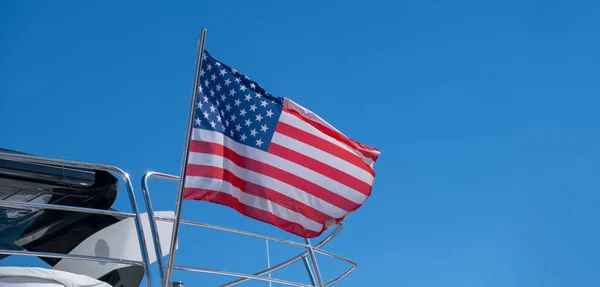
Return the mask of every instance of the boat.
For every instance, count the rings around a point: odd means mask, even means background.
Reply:
[[[39,276],[47,277],[51,275],[62,280],[74,280],[65,277],[69,272],[87,276],[113,286],[139,286],[145,273],[143,264],[129,265],[128,261],[142,261],[143,259],[133,217],[129,214],[117,211],[112,208],[118,193],[118,179],[107,170],[87,168],[75,168],[44,163],[5,159],[0,159],[0,248],[5,249],[0,254],[0,266],[4,258],[13,255],[36,256],[51,268],[52,272],[38,268],[32,270]],[[26,277],[22,269],[1,266],[0,277],[10,281],[17,277]],[[110,255],[121,259],[109,264],[105,261],[82,261],[80,256],[106,258]],[[0,149],[0,153],[10,156],[32,156],[22,152],[4,149]],[[168,239],[171,224],[161,224],[160,235]],[[151,241],[150,236],[149,224],[145,223],[147,241]],[[173,212],[161,212],[161,216],[172,216]],[[142,218],[147,218],[146,214],[138,214]]]
[[[342,227],[341,223],[326,237],[314,245],[296,242],[238,229],[185,220],[176,220],[174,211],[154,211],[151,201],[148,179],[152,178],[175,181],[179,180],[179,176],[150,171],[142,179],[142,193],[147,212],[140,213],[131,181],[127,173],[115,166],[42,157],[12,150],[0,149],[0,287],[17,286],[38,286],[42,283],[52,287],[65,286],[118,287],[161,286],[183,286],[184,282],[166,282],[164,273],[178,270],[231,276],[237,278],[221,286],[234,286],[253,280],[277,283],[290,286],[331,286],[349,275],[357,267],[355,262],[320,249],[340,233]],[[304,248],[304,252],[253,274],[203,267],[172,265],[165,264],[164,257],[169,255],[173,223],[177,221],[182,224],[248,236]],[[314,256],[315,252],[349,263],[350,269],[328,282],[323,282]],[[303,261],[311,284],[288,281],[269,277],[270,273],[284,268],[297,261]],[[44,261],[45,267],[18,266],[7,266],[2,263],[12,256],[36,257]],[[113,206],[119,192],[119,180],[125,184],[132,212],[118,211]],[[150,266],[155,263],[159,265],[160,280],[153,280]],[[191,281],[185,286],[196,286]]]

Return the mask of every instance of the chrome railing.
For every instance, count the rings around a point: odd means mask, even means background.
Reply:
[[[229,287],[237,285],[250,280],[258,280],[282,284],[290,286],[308,287],[311,286],[330,286],[338,282],[346,277],[357,268],[357,264],[350,260],[323,250],[321,248],[337,236],[343,227],[341,223],[326,237],[313,246],[307,239],[305,244],[293,241],[226,227],[179,219],[181,224],[216,230],[259,238],[298,247],[304,248],[307,250],[287,260],[269,268],[250,274],[196,267],[176,265],[172,266],[172,270],[180,270],[203,273],[214,274],[238,277],[238,279],[219,286],[222,287]],[[152,207],[148,183],[149,178],[157,178],[175,181],[179,181],[179,176],[150,171],[143,176],[141,182],[144,199],[150,223],[150,229],[152,233],[161,282],[161,286],[169,286],[170,282],[165,282],[165,275],[169,267],[164,263],[156,221],[176,222],[176,219],[156,216]],[[351,266],[348,270],[334,279],[326,283],[322,283],[319,270],[316,267],[314,273],[310,268],[309,258],[312,260],[313,266],[316,266],[316,260],[313,253],[318,253],[339,260],[349,263]],[[262,276],[275,271],[286,267],[301,259],[303,260],[309,277],[313,285],[310,285]]]
[[[35,156],[0,152],[0,159],[2,159],[19,162],[55,165],[73,168],[82,168],[100,170],[111,172],[117,175],[124,181],[133,213],[69,206],[54,204],[49,204],[8,200],[4,200],[0,199],[0,207],[6,207],[33,208],[57,210],[85,213],[111,215],[134,218],[135,225],[141,253],[142,261],[121,259],[119,258],[66,254],[46,252],[18,251],[14,250],[0,249],[0,254],[24,256],[56,258],[124,264],[141,266],[145,268],[146,286],[152,287],[152,278],[148,251],[142,227],[142,223],[135,196],[133,187],[129,175],[118,167],[100,164],[73,161],[58,159],[39,157]]]

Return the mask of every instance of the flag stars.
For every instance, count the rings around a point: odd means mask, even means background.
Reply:
[[[194,127],[200,127],[208,129],[234,140],[241,144],[258,149],[264,150],[268,148],[277,123],[276,119],[281,112],[281,103],[271,98],[269,93],[262,89],[260,84],[219,62],[214,59],[207,53],[204,57],[206,59],[201,70],[201,76],[198,88],[200,94],[196,103],[196,115],[193,119]]]

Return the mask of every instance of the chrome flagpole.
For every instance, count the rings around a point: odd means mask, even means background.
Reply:
[[[175,248],[178,237],[179,227],[181,219],[181,214],[185,176],[187,168],[188,153],[191,135],[193,128],[193,118],[200,87],[199,87],[204,49],[206,34],[206,29],[202,29],[198,41],[198,47],[196,59],[195,73],[190,108],[188,118],[187,128],[181,165],[178,190],[174,215],[174,220],[170,245],[169,260],[165,272],[165,280],[163,283],[164,287],[169,287],[171,284],[176,249]]]

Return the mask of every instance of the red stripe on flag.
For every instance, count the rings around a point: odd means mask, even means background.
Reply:
[[[224,157],[232,161],[238,166],[281,181],[323,200],[346,211],[352,211],[357,209],[360,205],[348,199],[322,187],[301,177],[274,166],[252,159],[242,156],[225,146],[218,144],[192,140],[190,144],[190,152],[213,154]]]
[[[305,229],[302,225],[282,219],[269,212],[243,204],[236,198],[226,193],[210,190],[195,188],[184,188],[184,199],[200,200],[219,204],[230,207],[247,216],[278,227],[289,232],[310,238],[318,237],[320,233]]]
[[[276,127],[275,131],[279,133],[304,143],[328,153],[358,167],[368,172],[373,176],[375,176],[375,174],[371,167],[369,166],[357,155],[326,140],[317,136],[280,121]]]
[[[228,170],[221,168],[210,166],[188,164],[186,176],[198,176],[217,179],[229,182],[230,183],[245,193],[269,200],[293,211],[302,214],[308,218],[322,224],[328,219],[333,218],[305,204],[276,191],[259,185],[254,183],[248,182],[236,176]]]
[[[269,153],[289,160],[330,178],[355,190],[369,196],[372,188],[369,184],[333,167],[312,158],[303,154],[273,142],[269,145]]]
[[[293,110],[283,107],[283,112],[286,112],[299,118],[323,133],[337,140],[358,151],[366,157],[375,161],[381,152],[377,149],[373,148],[353,140],[342,134],[337,131],[333,130],[326,126],[320,123],[306,118],[300,115],[297,111]]]

